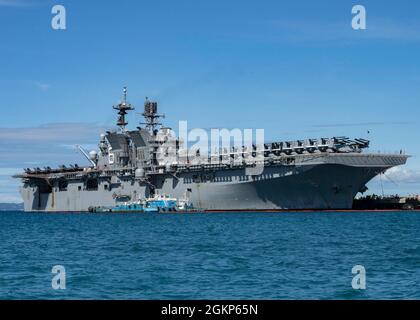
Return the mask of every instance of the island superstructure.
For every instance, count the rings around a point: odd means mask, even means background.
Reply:
[[[265,143],[262,149],[255,146],[220,150],[217,154],[200,155],[192,161],[190,154],[181,147],[183,141],[173,135],[172,131],[161,124],[157,103],[146,99],[143,112],[144,122],[134,130],[127,130],[126,114],[135,108],[127,101],[127,92],[124,87],[123,100],[113,108],[118,112],[117,125],[120,129],[101,134],[97,151],[87,152],[80,148],[91,164],[88,168],[75,165],[56,168],[28,168],[22,173],[15,176],[23,181],[21,191],[25,211],[68,212],[88,211],[92,207],[115,206],[123,202],[136,201],[160,194],[178,198],[188,198],[194,207],[209,211],[256,210],[305,210],[350,209],[356,194],[367,190],[366,184],[373,178],[392,167],[405,164],[408,156],[404,154],[369,153],[364,151],[369,147],[369,140],[340,137],[310,139]],[[249,169],[263,164],[263,171],[255,174]],[[168,162],[168,154],[175,154]],[[214,161],[215,156],[220,162]]]

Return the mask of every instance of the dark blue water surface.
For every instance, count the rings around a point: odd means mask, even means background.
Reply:
[[[33,214],[14,212],[0,213],[0,299],[309,299],[420,299],[420,213],[409,212],[359,213],[237,213],[199,214],[132,214],[128,215],[92,214]],[[363,265],[366,269],[367,289],[363,291],[351,289],[352,276],[351,270],[354,265]],[[67,277],[65,290],[53,290],[51,284],[53,265],[64,265]]]

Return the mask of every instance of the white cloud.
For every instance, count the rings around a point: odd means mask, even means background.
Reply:
[[[21,128],[0,128],[0,167],[6,168],[1,170],[9,174],[13,174],[13,168],[40,167],[48,166],[55,167],[62,164],[75,164],[84,165],[88,164],[86,160],[74,146],[75,144],[79,144],[90,150],[97,149],[97,145],[101,133],[105,132],[108,128],[95,124],[73,123],[56,123],[37,127]]]
[[[100,134],[108,129],[94,124],[70,123],[59,124],[55,123],[38,127],[26,128],[0,128],[0,152],[1,156],[0,165],[0,202],[20,202],[20,196],[18,192],[20,184],[19,179],[14,179],[10,176],[23,171],[25,167],[39,167],[41,168],[46,166],[57,167],[62,164],[68,165],[76,163],[81,166],[89,164],[84,156],[74,148],[74,144],[79,144],[84,146],[89,149],[96,149]]]
[[[15,193],[9,194],[5,193],[7,194],[2,193],[4,194],[0,194],[0,203],[22,203],[23,201],[19,194]]]
[[[385,179],[390,179],[392,183],[393,182],[397,183],[420,183],[420,170],[416,170],[404,168],[405,167],[394,167],[385,172]]]
[[[36,81],[35,83],[34,81],[35,86],[42,91],[47,91],[51,86],[52,85],[48,84]]]
[[[87,164],[87,160],[73,146],[78,143],[88,149],[96,149],[100,134],[110,129],[96,124],[82,123],[54,123],[36,127],[18,128],[0,128],[0,202],[21,202],[20,196],[18,191],[20,184],[19,179],[13,179],[12,175],[23,171],[23,168],[30,167],[42,167],[47,166],[56,167],[61,164],[67,165],[76,163],[82,166]]]
[[[37,127],[21,128],[0,128],[0,142],[55,142],[60,144],[73,143],[93,143],[95,139],[98,142],[100,133],[106,131],[108,128],[94,124],[76,123],[56,123],[52,124],[49,124]]]
[[[14,168],[0,168],[0,202],[17,203],[23,202],[19,193],[19,188],[21,184],[20,180],[12,178],[12,175],[22,170]]]
[[[0,168],[0,176],[10,176],[15,174],[21,172],[22,169],[18,168]]]

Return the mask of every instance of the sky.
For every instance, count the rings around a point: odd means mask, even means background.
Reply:
[[[375,179],[368,185],[370,192],[390,194],[420,194],[419,128],[420,107],[420,2],[412,0],[390,1],[379,0],[259,1],[233,0],[121,1],[100,1],[0,0],[0,202],[21,202],[18,192],[20,182],[9,177],[27,167],[55,166],[72,163],[88,164],[73,146],[78,143],[89,149],[94,148],[101,132],[114,125],[116,116],[111,107],[121,99],[122,87],[128,86],[128,100],[138,108],[129,115],[129,127],[135,128],[141,120],[139,115],[145,96],[158,102],[160,111],[166,114],[165,123],[176,129],[179,120],[187,120],[190,128],[264,128],[267,141],[335,136],[361,137],[371,140],[371,151],[396,152],[403,150],[412,155],[406,166],[393,169],[380,179]],[[366,6],[367,30],[352,30],[352,7],[357,4]],[[66,8],[66,30],[55,30],[51,27],[52,7],[58,3]]]

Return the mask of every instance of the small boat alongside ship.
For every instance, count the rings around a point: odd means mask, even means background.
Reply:
[[[194,207],[191,202],[187,199],[178,199],[166,196],[167,195],[156,195],[156,196],[142,200],[134,202],[125,202],[112,207],[90,207],[88,211],[92,213],[175,213],[198,212],[199,210]]]

